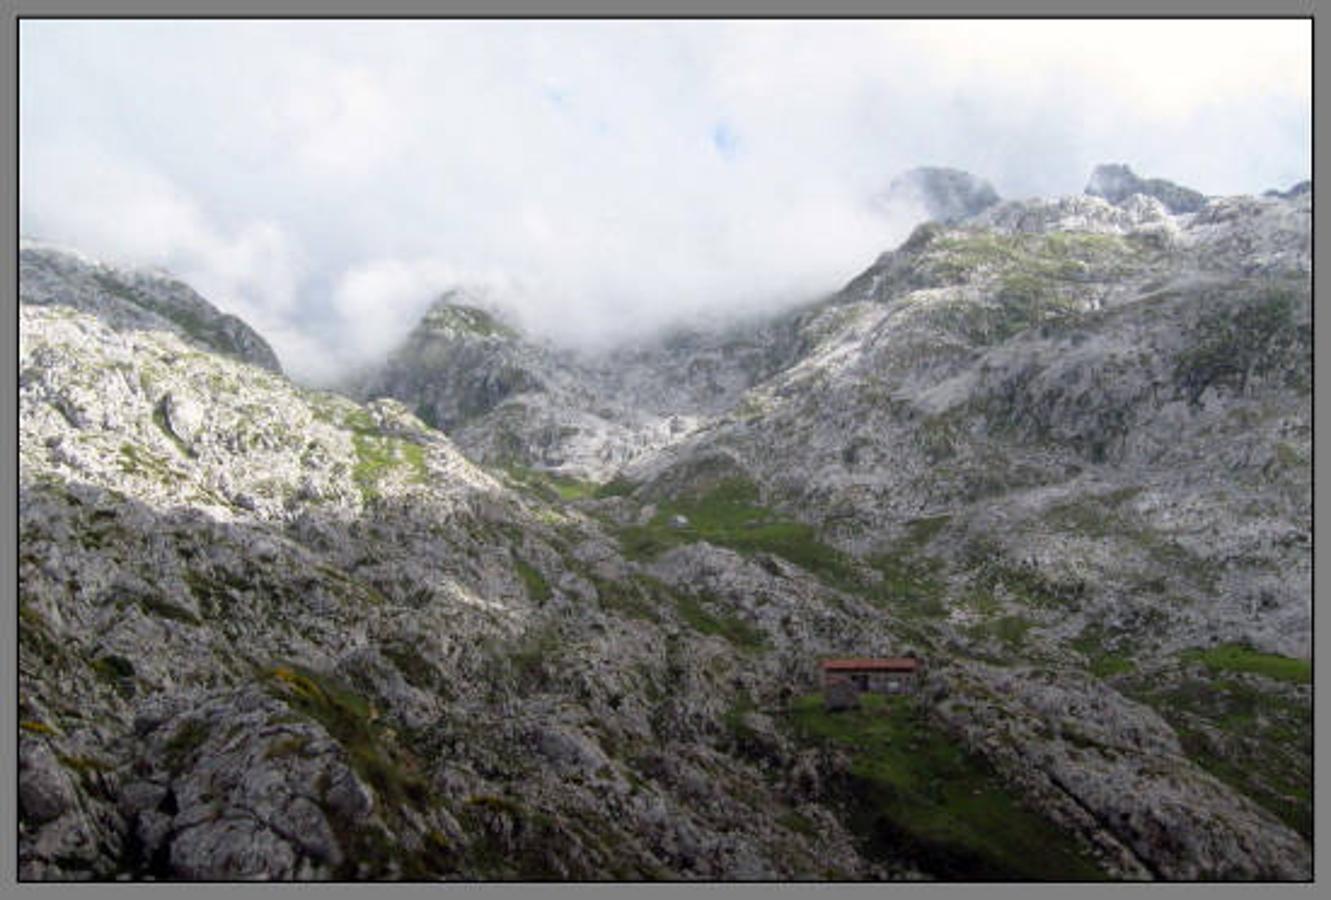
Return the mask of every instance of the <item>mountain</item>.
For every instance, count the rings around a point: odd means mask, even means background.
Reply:
[[[24,290],[22,302],[34,305],[59,304],[92,313],[124,329],[169,330],[186,337],[206,349],[249,362],[273,372],[281,372],[279,361],[267,342],[245,322],[235,316],[223,313],[187,285],[162,271],[128,270],[94,262],[72,251],[24,238],[20,243],[19,259],[20,281]]]
[[[1087,195],[1101,197],[1116,205],[1136,195],[1152,197],[1161,201],[1169,212],[1176,214],[1196,212],[1206,204],[1206,197],[1198,192],[1163,179],[1142,179],[1133,172],[1129,166],[1121,164],[1105,164],[1095,167],[1085,191]]]
[[[736,401],[741,393],[790,362],[798,351],[785,320],[715,333],[679,330],[656,342],[583,354],[533,341],[464,291],[450,291],[436,302],[384,366],[353,391],[363,399],[385,396],[401,399],[424,420],[446,431],[471,458],[490,465],[533,466],[581,478],[606,479],[629,463],[669,446]]]
[[[95,289],[104,267],[71,255],[20,270],[19,863],[23,878],[800,879],[1308,879],[1311,866],[1311,191],[1286,196],[1213,198],[1186,215],[1147,195],[996,202],[959,221],[927,223],[839,291],[800,308],[718,332],[682,331],[642,345],[579,354],[522,334],[482,297],[448,293],[354,399],[300,387],[231,344],[209,344],[176,322],[195,296],[164,277],[117,273],[138,300]],[[849,712],[827,712],[817,694],[819,658],[911,654],[924,662],[917,693]]]
[[[1276,189],[1272,189],[1264,192],[1263,196],[1281,199],[1290,200],[1296,199],[1299,195],[1310,193],[1312,188],[1312,184],[1310,180],[1305,180],[1295,184],[1285,191],[1280,191]]]
[[[919,167],[907,171],[893,180],[886,191],[876,201],[876,205],[887,212],[897,207],[920,209],[928,219],[946,223],[954,223],[971,217],[999,202],[1000,198],[990,183],[962,170],[942,167]]]

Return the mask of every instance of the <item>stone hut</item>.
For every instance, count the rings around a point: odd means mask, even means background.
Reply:
[[[829,710],[852,708],[859,706],[859,695],[869,691],[889,695],[913,692],[917,685],[922,662],[915,656],[881,658],[844,658],[823,660],[820,665],[825,706]]]

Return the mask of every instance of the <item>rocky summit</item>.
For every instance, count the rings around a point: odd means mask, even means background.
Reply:
[[[928,219],[946,223],[954,223],[970,217],[999,202],[1000,198],[990,183],[962,170],[943,167],[917,167],[893,179],[886,192],[877,198],[876,205],[885,213],[890,213],[903,206],[921,211]]]
[[[294,384],[260,335],[167,274],[125,271],[43,243],[19,246],[19,866],[22,879],[798,880],[1306,880],[1311,874],[1311,188],[1218,198],[1103,166],[1083,196],[1005,202],[973,176],[913,176],[913,189],[946,187],[934,216],[838,291],[767,317],[594,352],[555,347],[516,328],[501,306],[460,287],[444,295],[388,360],[339,394]],[[821,661],[911,659],[905,689],[884,694],[822,680]]]

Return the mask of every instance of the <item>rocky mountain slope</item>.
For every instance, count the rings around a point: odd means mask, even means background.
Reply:
[[[950,225],[927,224],[832,297],[772,319],[590,356],[538,344],[462,294],[445,297],[355,401],[289,383],[254,343],[182,327],[179,309],[212,323],[173,281],[120,273],[50,249],[23,248],[20,299],[20,868],[24,878],[961,878],[1304,879],[1310,872],[1311,369],[1309,191],[1282,196],[1210,199],[1196,213],[1174,214],[1152,196],[999,202]],[[818,656],[907,652],[927,661],[918,697],[831,715],[816,698]]]
[[[364,399],[382,396],[402,398],[426,421],[446,431],[471,458],[487,464],[528,466],[603,481],[635,460],[648,458],[732,406],[744,391],[790,364],[803,349],[786,319],[712,332],[681,330],[658,342],[613,348],[599,353],[579,352],[532,341],[466,291],[452,291],[440,298],[386,364],[350,392]]]
[[[20,280],[23,287],[22,303],[37,305],[60,304],[95,314],[120,329],[171,330],[212,351],[240,359],[274,372],[282,371],[276,356],[267,342],[244,321],[220,311],[187,285],[164,272],[151,270],[126,270],[100,264],[75,252],[28,239],[21,239],[19,257]]]

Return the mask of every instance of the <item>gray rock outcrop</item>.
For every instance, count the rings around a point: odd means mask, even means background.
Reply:
[[[1171,214],[1196,212],[1206,204],[1206,197],[1199,192],[1160,178],[1143,179],[1136,175],[1129,166],[1122,164],[1102,164],[1095,168],[1085,189],[1085,194],[1101,197],[1117,205],[1138,194],[1153,197],[1161,201]]]

